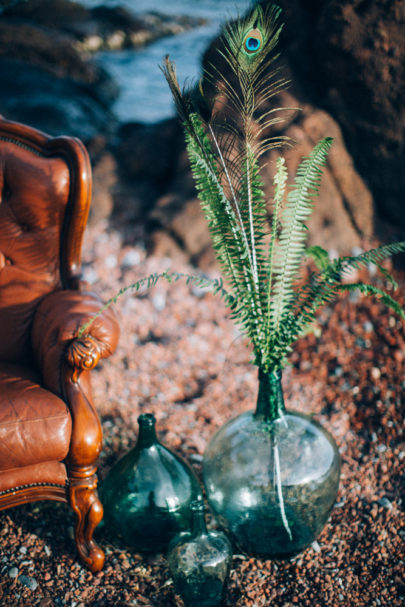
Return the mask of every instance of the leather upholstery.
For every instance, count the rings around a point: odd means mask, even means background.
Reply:
[[[60,243],[63,220],[69,193],[69,172],[65,162],[59,158],[47,158],[31,151],[14,142],[7,142],[3,140],[0,144],[0,316],[0,359],[16,362],[29,359],[30,352],[29,345],[30,328],[35,310],[42,297],[60,285]]]
[[[68,455],[72,423],[69,411],[65,403],[54,394],[40,386],[38,376],[30,369],[17,365],[0,362],[0,470],[21,467],[36,463],[48,462],[54,460],[61,461]]]

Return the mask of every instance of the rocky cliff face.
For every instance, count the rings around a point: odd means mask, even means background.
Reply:
[[[405,4],[400,0],[279,0],[286,21],[283,44],[294,74],[306,97],[315,105],[330,113],[341,127],[347,149],[353,159],[357,170],[367,184],[372,193],[376,214],[384,223],[377,226],[379,233],[386,222],[398,226],[398,234],[405,234],[405,216],[403,204],[405,184]]]
[[[67,0],[28,0],[5,8],[0,18],[0,112],[8,118],[26,122],[51,133],[75,134],[83,139],[92,157],[95,181],[92,221],[108,216],[128,232],[128,238],[143,237],[151,251],[187,259],[202,266],[212,263],[210,239],[195,193],[187,162],[181,129],[175,119],[152,125],[133,124],[119,125],[110,108],[119,91],[111,78],[91,60],[91,53],[101,48],[113,49],[140,45],[163,35],[172,35],[196,24],[180,19],[174,22],[163,17],[134,18],[122,9],[88,9]],[[327,135],[335,139],[310,227],[312,242],[340,252],[367,245],[376,238],[384,241],[404,237],[405,149],[405,9],[402,2],[394,0],[290,0],[280,0],[285,24],[281,47],[284,73],[295,84],[274,102],[284,107],[301,107],[301,112],[289,112],[282,128],[297,144],[285,153],[288,166],[292,174],[299,161],[320,138]],[[270,197],[275,155],[270,154],[263,178]],[[205,64],[213,59],[218,44],[216,40],[206,52]]]

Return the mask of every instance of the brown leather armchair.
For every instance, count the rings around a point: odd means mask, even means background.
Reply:
[[[120,330],[113,311],[108,309],[94,322],[83,337],[77,338],[78,328],[99,310],[102,302],[80,282],[82,238],[88,215],[91,193],[91,172],[87,152],[79,140],[67,137],[53,138],[23,125],[6,121],[0,117],[0,510],[24,503],[45,499],[68,502],[76,514],[75,539],[80,557],[92,571],[101,570],[105,555],[93,540],[93,532],[104,514],[97,492],[96,462],[102,446],[101,426],[91,395],[90,370],[115,350]]]

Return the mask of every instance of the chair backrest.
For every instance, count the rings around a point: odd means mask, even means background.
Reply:
[[[75,138],[65,137],[52,138],[43,133],[24,125],[7,121],[0,116],[0,361],[23,362],[30,359],[30,330],[35,308],[46,294],[61,288],[77,288],[80,275],[82,238],[87,219],[91,196],[91,171],[88,155],[82,143]]]

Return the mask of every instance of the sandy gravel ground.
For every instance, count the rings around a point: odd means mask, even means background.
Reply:
[[[342,458],[342,475],[339,496],[327,526],[313,546],[291,561],[265,561],[235,554],[224,606],[231,607],[352,607],[400,606],[405,591],[404,556],[405,523],[402,508],[400,486],[405,466],[403,423],[405,384],[405,326],[378,302],[351,296],[323,309],[318,318],[323,330],[320,337],[310,335],[300,341],[282,378],[288,407],[312,414],[335,436]],[[123,332],[117,352],[94,372],[94,396],[102,419],[104,434],[104,450],[100,459],[101,480],[118,457],[136,443],[137,418],[141,412],[153,412],[158,420],[159,436],[164,443],[187,459],[201,479],[201,457],[213,432],[232,416],[254,406],[257,386],[255,369],[249,365],[249,351],[218,298],[179,283],[174,286],[160,283],[154,289],[138,297],[124,296],[117,307]],[[103,571],[93,576],[77,562],[73,542],[73,516],[65,505],[42,502],[0,512],[0,604],[6,607],[21,606],[61,607],[106,606],[173,607],[183,605],[174,594],[164,556],[143,557],[115,541],[101,528],[96,537],[107,553]],[[120,234],[101,224],[87,232],[84,251],[84,276],[105,299],[122,286],[148,273],[168,268],[196,272],[167,259],[147,258],[142,248],[124,245]],[[405,274],[397,274],[400,285],[398,296],[405,307]]]

